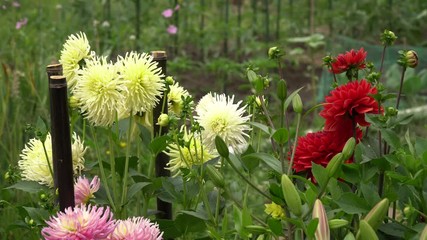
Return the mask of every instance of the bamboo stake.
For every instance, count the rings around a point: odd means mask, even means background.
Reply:
[[[156,177],[169,177],[170,173],[166,168],[165,170],[166,165],[169,161],[169,156],[163,152],[161,152],[156,156],[155,169]],[[172,219],[172,206],[170,203],[162,201],[161,199],[157,198],[157,210],[162,213],[160,218],[165,219]],[[166,76],[166,68],[167,56],[165,51],[152,51],[151,54],[153,56],[153,60],[157,62],[158,66],[162,69],[162,74]],[[163,97],[160,100],[158,105],[153,109],[153,114],[154,123],[162,113],[168,114],[168,110],[167,105],[162,104],[163,102],[167,103],[167,95],[163,93]],[[169,132],[167,127],[160,127],[159,125],[153,124],[154,128],[154,136],[165,135]],[[165,106],[163,110],[163,106]]]
[[[59,205],[61,211],[63,211],[69,207],[74,207],[75,203],[74,198],[74,191],[73,168],[72,161],[71,138],[67,99],[67,87],[66,78],[63,76],[51,76],[50,79],[49,84],[51,107],[51,126],[52,148],[52,154],[53,158],[52,161],[56,167],[55,175],[57,176],[57,182]]]

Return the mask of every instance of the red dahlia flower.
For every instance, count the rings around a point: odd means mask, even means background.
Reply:
[[[351,69],[363,69],[366,67],[365,63],[366,55],[367,57],[367,52],[362,48],[359,49],[361,50],[356,51],[353,49],[350,51],[348,51],[344,54],[339,54],[336,58],[332,63],[330,71],[336,74],[342,73],[347,71]]]
[[[307,134],[306,136],[302,136],[298,138],[294,159],[293,168],[296,172],[309,171],[309,177],[311,174],[312,162],[326,167],[333,156],[342,151],[347,140],[354,135],[352,127],[344,127],[338,131],[321,131]],[[359,142],[362,137],[362,131],[358,128],[356,128],[356,142]],[[346,162],[353,162],[352,158],[346,160]]]
[[[370,124],[365,121],[365,113],[379,113],[379,107],[377,101],[371,96],[377,93],[377,89],[369,84],[366,80],[363,79],[359,81],[357,80],[338,87],[331,91],[330,95],[325,98],[326,102],[324,105],[324,109],[320,112],[320,116],[326,119],[326,121],[324,129],[329,131],[337,129],[340,125],[352,126],[353,123],[357,123],[361,126],[369,126]]]

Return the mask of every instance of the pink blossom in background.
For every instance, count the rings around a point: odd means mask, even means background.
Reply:
[[[177,4],[174,9],[176,11],[178,11],[180,9],[180,5],[178,4]]]
[[[163,17],[168,18],[170,18],[173,14],[173,10],[171,9],[167,9],[162,12]]]
[[[100,186],[100,180],[97,175],[94,177],[90,183],[89,184],[89,180],[85,177],[80,176],[75,182],[74,186],[74,190],[75,202],[76,206],[82,204],[80,203],[86,204],[90,199],[94,197],[94,193],[98,191]]]
[[[20,7],[20,3],[16,1],[15,0],[12,4],[13,7],[18,8]]]
[[[177,33],[178,29],[175,25],[169,25],[168,29],[167,27],[167,32],[172,35],[175,35]]]
[[[22,19],[17,22],[16,23],[16,29],[20,29],[27,24],[28,20],[27,18],[24,18]]]

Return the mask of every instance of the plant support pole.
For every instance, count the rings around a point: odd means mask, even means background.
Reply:
[[[155,167],[156,177],[169,177],[170,173],[166,168],[165,170],[166,165],[169,161],[169,156],[163,152],[161,152],[156,156],[155,163]],[[162,74],[166,76],[166,68],[167,56],[165,51],[152,51],[151,54],[154,60],[162,70]],[[162,201],[161,199],[157,198],[157,210],[161,212],[162,214],[161,218],[166,219],[172,219],[172,206],[170,203]],[[155,123],[159,117],[161,113],[168,114],[167,104],[163,110],[163,102],[167,102],[167,95],[163,93],[162,99],[160,99],[159,104],[154,108],[153,113],[153,123]],[[165,135],[169,132],[167,127],[161,127],[157,124],[153,124],[154,128],[154,136]]]
[[[51,82],[51,79],[49,79],[53,76],[59,76],[63,74],[63,71],[62,64],[51,64],[46,67],[47,77],[48,75],[49,86],[50,86]],[[53,175],[54,185],[54,189],[57,189],[58,185],[57,168],[57,163],[56,161],[52,161],[53,167]],[[54,134],[55,132],[54,127],[55,126],[51,125],[51,138],[54,139],[55,139]],[[55,153],[52,153],[52,157],[53,159],[57,159],[57,156],[53,155]],[[50,101],[50,109],[52,109],[52,101]],[[51,88],[49,87],[49,93],[51,90]]]
[[[66,78],[63,76],[50,76],[49,87],[51,107],[51,122],[52,152],[54,167],[56,163],[56,170],[54,175],[57,176],[57,182],[59,205],[61,211],[63,211],[69,207],[74,207],[75,203],[74,198],[74,191],[73,168],[72,161],[71,138],[67,99],[67,87]]]

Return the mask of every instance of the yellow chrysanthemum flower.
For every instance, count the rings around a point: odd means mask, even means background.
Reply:
[[[34,138],[29,140],[25,147],[20,155],[20,159],[17,164],[22,172],[21,175],[23,180],[34,181],[38,182],[43,185],[46,185],[53,188],[53,179],[49,169],[42,143],[39,139]],[[74,173],[75,174],[79,173],[84,167],[84,155],[87,149],[82,142],[75,132],[73,135],[72,154],[72,158]],[[52,161],[52,147],[51,136],[49,132],[46,137],[45,146],[46,150],[49,160],[49,164],[53,170]]]
[[[242,150],[242,146],[246,146],[247,142],[245,138],[249,136],[246,132],[250,130],[249,125],[245,124],[249,121],[250,115],[244,116],[245,112],[245,107],[240,107],[241,101],[233,104],[234,96],[228,97],[224,94],[218,95],[209,93],[202,98],[196,107],[197,116],[195,117],[203,128],[202,134],[205,145],[210,149],[215,149],[215,137],[220,136],[234,151],[239,152]]]
[[[124,58],[120,56],[116,64],[117,64],[121,77],[124,81],[124,84],[127,90],[124,94],[126,108],[133,114],[140,112],[149,112],[158,103],[160,98],[162,95],[164,87],[164,81],[160,78],[163,77],[161,70],[153,60],[153,57],[145,53],[140,54],[135,52],[129,52]]]
[[[125,108],[123,95],[126,91],[123,82],[120,78],[115,65],[108,63],[105,58],[96,58],[96,59],[89,61],[86,67],[79,71],[78,80],[77,84],[73,90],[74,97],[77,98],[84,116],[90,123],[96,126],[110,126],[118,119],[122,118],[125,112],[127,112]]]
[[[70,35],[65,43],[64,43],[59,62],[63,65],[63,73],[66,78],[69,88],[72,89],[76,84],[77,79],[76,78],[77,72],[80,68],[79,63],[83,60],[91,58],[92,54],[90,52],[90,46],[85,33],[81,32],[75,35]]]
[[[189,94],[187,90],[186,90],[176,82],[172,85],[170,85],[170,90],[167,96],[168,100],[168,108],[169,112],[173,112],[175,115],[179,116],[182,110],[183,104],[182,97],[186,98],[187,96],[188,98]]]
[[[284,209],[279,205],[273,202],[270,204],[265,204],[265,213],[266,213],[275,219],[282,219],[286,216],[285,213]]]
[[[214,156],[202,143],[199,136],[190,133],[189,134],[185,128],[183,128],[184,134],[183,140],[185,141],[185,146],[181,146],[175,143],[169,144],[166,154],[170,156],[170,160],[167,165],[166,169],[170,170],[176,177],[180,172],[180,168],[190,168],[194,165],[200,165],[214,158]]]

